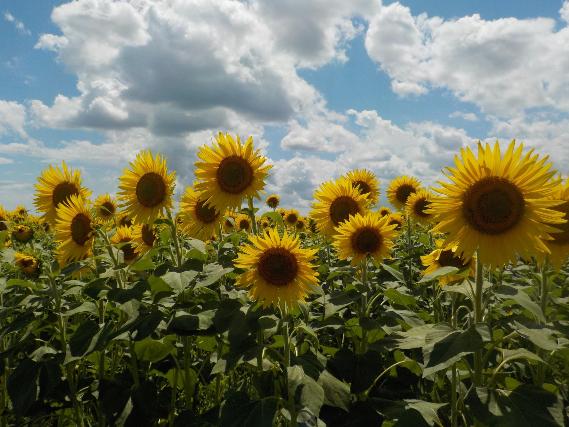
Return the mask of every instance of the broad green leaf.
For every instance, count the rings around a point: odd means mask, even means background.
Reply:
[[[314,414],[318,414],[324,402],[325,394],[323,388],[312,378],[304,373],[303,368],[299,365],[287,368],[288,382],[288,392],[298,397],[301,407],[306,407]]]
[[[523,291],[512,286],[503,285],[496,288],[495,293],[496,296],[507,304],[512,302],[517,304],[524,308],[533,314],[538,321],[545,322],[545,318],[543,313],[539,305],[533,301],[531,299],[528,294]]]
[[[542,327],[533,328],[529,328],[525,326],[518,322],[514,322],[516,331],[537,346],[545,350],[550,351],[557,350],[559,347],[557,340],[554,335],[554,331],[548,328]]]
[[[39,364],[30,359],[26,358],[19,361],[18,365],[11,373],[7,381],[7,388],[14,411],[17,415],[22,416],[28,411],[36,400],[37,396],[37,381],[39,374]]]
[[[155,363],[165,358],[169,354],[175,350],[171,342],[165,342],[162,340],[155,340],[150,338],[146,338],[142,340],[135,342],[134,346],[135,352],[137,356],[140,360],[148,362]]]
[[[447,267],[442,267],[429,274],[425,275],[418,283],[423,283],[438,279],[444,276],[446,276],[450,274],[455,274],[459,271],[460,271],[458,268],[450,266],[445,266]]]
[[[318,383],[322,388],[324,392],[324,403],[327,405],[337,407],[343,409],[347,412],[349,411],[350,401],[350,386],[336,378],[329,372],[325,370],[320,375],[318,379]]]
[[[382,263],[381,266],[387,271],[395,278],[399,281],[402,282],[404,282],[404,277],[402,273],[386,264]]]

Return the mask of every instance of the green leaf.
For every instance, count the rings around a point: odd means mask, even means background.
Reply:
[[[152,255],[148,253],[139,259],[128,268],[133,271],[146,271],[153,270],[156,266],[152,260]]]
[[[399,281],[402,282],[404,282],[404,277],[402,273],[387,265],[383,263],[380,265],[395,278]]]
[[[444,276],[451,274],[455,274],[459,271],[460,271],[458,268],[450,266],[444,266],[446,267],[441,267],[436,270],[433,272],[424,276],[418,283],[423,283],[438,279]]]
[[[534,315],[536,319],[542,322],[545,322],[545,317],[539,305],[533,301],[531,299],[527,293],[512,286],[503,285],[496,288],[495,293],[496,297],[500,299],[505,303],[516,303],[530,312]]]
[[[192,314],[182,311],[176,312],[169,325],[169,330],[180,335],[191,335],[199,332],[208,330],[212,327],[215,314],[215,310],[208,310],[197,314]]]
[[[220,427],[272,427],[276,412],[278,402],[275,397],[269,397],[258,400],[250,400],[246,392],[239,391],[230,393],[222,407],[220,419]]]
[[[348,413],[351,399],[350,390],[350,386],[336,378],[329,372],[325,370],[320,375],[318,379],[318,383],[322,388],[324,392],[324,403],[329,406],[337,407],[343,409]]]
[[[280,213],[276,212],[266,212],[260,217],[262,218],[266,218],[266,217],[272,220],[274,224],[275,224],[280,228],[284,228],[284,222]]]
[[[287,368],[288,382],[288,392],[299,398],[299,402],[303,408],[307,408],[314,414],[318,414],[324,402],[325,393],[321,385],[320,385],[312,378],[304,373],[304,369],[299,365]]]
[[[99,326],[95,321],[88,319],[81,323],[69,341],[69,345],[72,356],[81,356],[93,350],[93,349],[96,344],[95,338],[99,331]]]
[[[550,351],[556,350],[560,348],[560,347],[554,335],[555,331],[544,327],[529,328],[525,326],[518,322],[514,322],[516,332],[520,334],[537,346],[545,350]]]
[[[528,350],[523,348],[522,348],[512,350],[508,349],[499,349],[502,353],[502,361],[507,359],[511,361],[512,360],[522,359],[531,360],[544,363],[542,358],[536,354]]]
[[[152,294],[155,295],[161,293],[168,292],[166,293],[171,293],[172,289],[171,288],[161,277],[156,277],[158,276],[151,275],[148,279],[148,283],[149,283]]]
[[[37,290],[41,287],[39,285],[31,281],[22,279],[12,278],[14,279],[9,279],[6,283],[6,288],[15,287],[23,287],[28,288],[32,290]]]
[[[20,416],[25,415],[36,400],[37,394],[37,381],[39,373],[39,364],[27,358],[19,362],[16,368],[8,377],[7,384],[8,393],[12,402],[13,408],[15,413]]]
[[[203,279],[198,281],[195,287],[196,289],[198,288],[210,286],[220,280],[224,275],[233,271],[233,268],[224,268],[220,265],[215,263],[207,265],[204,269],[204,274],[207,276]]]
[[[393,306],[397,306],[412,307],[417,305],[415,298],[411,295],[403,293],[396,289],[390,288],[385,290],[384,295],[390,302]]]
[[[136,355],[140,360],[148,362],[155,363],[163,359],[174,350],[174,348],[171,342],[164,342],[164,340],[154,340],[150,338],[145,338],[144,340],[138,341],[134,343],[134,348]]]
[[[452,328],[447,324],[428,324],[426,325],[419,326],[409,329],[408,331],[399,333],[397,334],[403,338],[397,340],[399,350],[400,349],[407,349],[422,348],[426,346],[427,340],[430,342],[435,342],[447,336],[452,332]]]

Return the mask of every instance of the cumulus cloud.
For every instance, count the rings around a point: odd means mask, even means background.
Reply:
[[[0,100],[0,135],[10,133],[14,133],[23,138],[27,138],[27,134],[25,130],[26,120],[26,110],[23,104],[12,101]]]
[[[23,22],[20,21],[13,16],[10,12],[6,11],[4,14],[4,20],[14,25],[14,26],[19,33],[25,35],[31,35],[31,33],[29,29],[27,29]]]

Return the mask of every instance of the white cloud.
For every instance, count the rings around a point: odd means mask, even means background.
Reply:
[[[569,1],[567,0],[565,0],[559,12],[560,13],[560,17],[566,22],[569,23]]]
[[[12,164],[14,160],[6,158],[2,157],[0,157],[0,165]]]
[[[454,111],[448,116],[451,118],[459,118],[467,121],[474,122],[478,121],[479,120],[478,116],[474,113],[470,112]]]
[[[27,134],[25,130],[26,118],[26,110],[23,105],[13,101],[0,100],[0,135],[8,133],[14,133],[23,138],[27,138]]]
[[[6,11],[4,14],[4,19],[5,21],[13,24],[16,29],[20,34],[27,35],[31,35],[31,32],[25,27],[24,23],[16,19],[10,12]]]

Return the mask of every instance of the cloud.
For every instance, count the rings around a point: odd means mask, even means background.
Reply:
[[[4,19],[5,21],[13,24],[16,29],[20,34],[27,35],[31,35],[31,32],[25,27],[24,23],[16,19],[10,12],[6,11],[4,14]]]
[[[559,12],[560,13],[560,17],[567,23],[569,23],[569,1],[567,0],[565,0]]]
[[[475,122],[479,120],[478,116],[474,113],[470,112],[468,112],[455,111],[450,114],[449,115],[450,118],[459,118],[466,121]]]
[[[26,109],[23,105],[13,101],[0,100],[0,136],[3,134],[14,133],[22,138],[27,138],[27,134],[25,130],[26,120]]]

